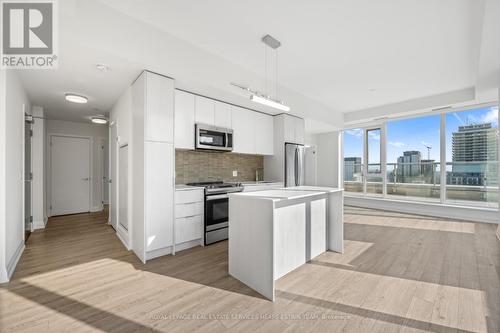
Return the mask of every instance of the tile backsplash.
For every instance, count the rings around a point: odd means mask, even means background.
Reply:
[[[241,154],[220,152],[181,150],[176,150],[175,154],[176,180],[176,184],[183,184],[192,182],[213,181],[250,181],[255,180],[256,169],[263,169],[263,156]],[[233,170],[237,170],[237,176],[233,177]]]

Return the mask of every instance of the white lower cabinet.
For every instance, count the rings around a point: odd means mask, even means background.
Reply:
[[[172,231],[173,223],[173,176],[173,169],[174,149],[172,144],[160,142],[145,142],[145,209],[144,213],[145,217],[146,248],[146,252],[162,249],[172,246],[173,242],[173,235]]]
[[[176,251],[178,251],[202,244],[203,244],[204,212],[204,190],[196,188],[197,189],[188,189],[176,190],[175,197],[175,237]]]
[[[203,215],[197,215],[195,216],[185,217],[176,219],[176,227],[175,234],[176,244],[179,244],[199,239],[201,239],[203,234]]]

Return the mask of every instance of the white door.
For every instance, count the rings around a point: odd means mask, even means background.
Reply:
[[[117,175],[117,126],[118,125],[114,124],[110,126],[109,136],[110,136],[109,140],[110,146],[109,148],[110,154],[109,158],[110,162],[110,169],[109,190],[110,188],[109,197],[110,195],[109,202],[110,202],[109,215],[110,223],[116,231],[117,225],[117,183],[118,183],[116,175]]]
[[[52,188],[51,205],[51,215],[59,215],[81,213],[90,211],[90,138],[85,138],[62,136],[51,136],[51,184]]]
[[[103,171],[102,178],[102,191],[103,193],[102,198],[103,204],[108,204],[109,202],[109,147],[108,140],[106,139],[101,139],[102,146],[102,167]]]

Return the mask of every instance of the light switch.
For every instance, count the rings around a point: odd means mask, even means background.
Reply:
[[[237,170],[233,170],[233,177],[237,177],[238,175],[238,171]]]

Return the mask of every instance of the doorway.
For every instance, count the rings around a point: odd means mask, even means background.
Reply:
[[[50,142],[51,183],[51,201],[50,208],[52,216],[81,213],[90,211],[91,194],[91,138],[87,137],[79,137],[56,135],[50,135]]]
[[[24,195],[25,199],[24,212],[24,218],[25,242],[27,241],[31,233],[33,220],[32,213],[32,178],[33,180],[32,171],[31,146],[32,146],[32,117],[28,115],[25,115],[25,163],[24,170],[25,190]]]

